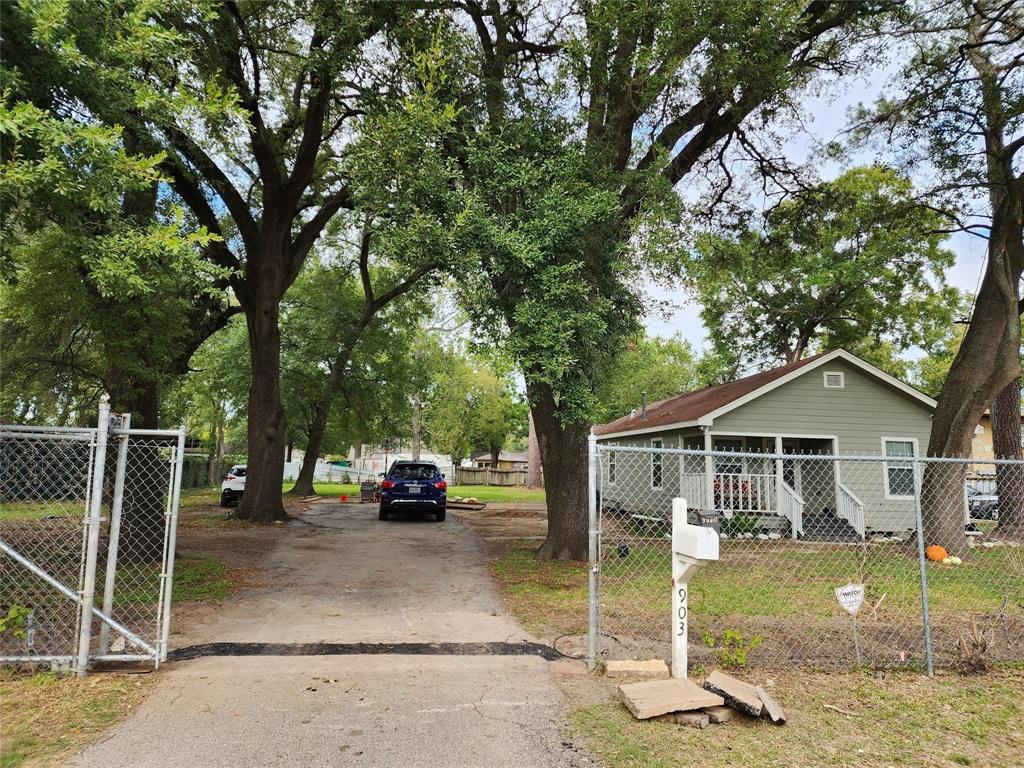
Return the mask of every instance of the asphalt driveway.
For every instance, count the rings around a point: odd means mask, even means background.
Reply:
[[[213,656],[169,664],[155,693],[125,721],[71,762],[79,768],[160,768],[377,766],[552,767],[594,765],[565,741],[562,698],[545,660],[537,655],[429,655]],[[380,523],[374,506],[316,502],[299,520],[288,524],[259,568],[262,586],[235,595],[172,638],[172,649],[207,643],[516,643],[530,639],[503,609],[474,536],[452,519],[440,524],[411,516]]]

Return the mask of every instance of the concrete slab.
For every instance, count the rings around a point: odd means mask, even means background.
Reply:
[[[624,678],[669,678],[669,668],[663,659],[651,659],[649,660],[608,660],[605,664],[605,672],[606,676],[617,679]]]
[[[694,710],[709,706],[721,705],[723,701],[722,697],[706,691],[688,679],[666,679],[626,684],[619,686],[619,691],[626,706],[637,719],[646,719],[667,713]]]
[[[716,671],[710,674],[703,685],[705,689],[721,696],[729,706],[756,717],[761,715],[763,708],[763,703],[754,686],[720,672]]]

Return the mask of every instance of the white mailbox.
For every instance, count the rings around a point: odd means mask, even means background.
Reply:
[[[688,585],[694,574],[707,563],[719,559],[719,536],[713,528],[688,524],[687,518],[687,503],[685,499],[674,498],[672,508],[672,548],[673,552],[672,581],[673,648],[671,675],[676,678],[685,678],[687,674],[688,615]]]

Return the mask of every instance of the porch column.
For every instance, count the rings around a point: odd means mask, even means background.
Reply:
[[[710,427],[704,427],[705,469],[705,511],[711,511],[714,507],[714,484],[715,462],[714,458],[711,454],[713,447],[713,439],[710,431]]]

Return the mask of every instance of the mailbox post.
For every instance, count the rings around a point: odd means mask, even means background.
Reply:
[[[671,673],[673,678],[687,678],[688,600],[689,583],[694,574],[707,563],[719,559],[719,536],[713,528],[688,524],[687,519],[687,503],[685,499],[675,498],[672,504],[672,591],[673,640]]]

